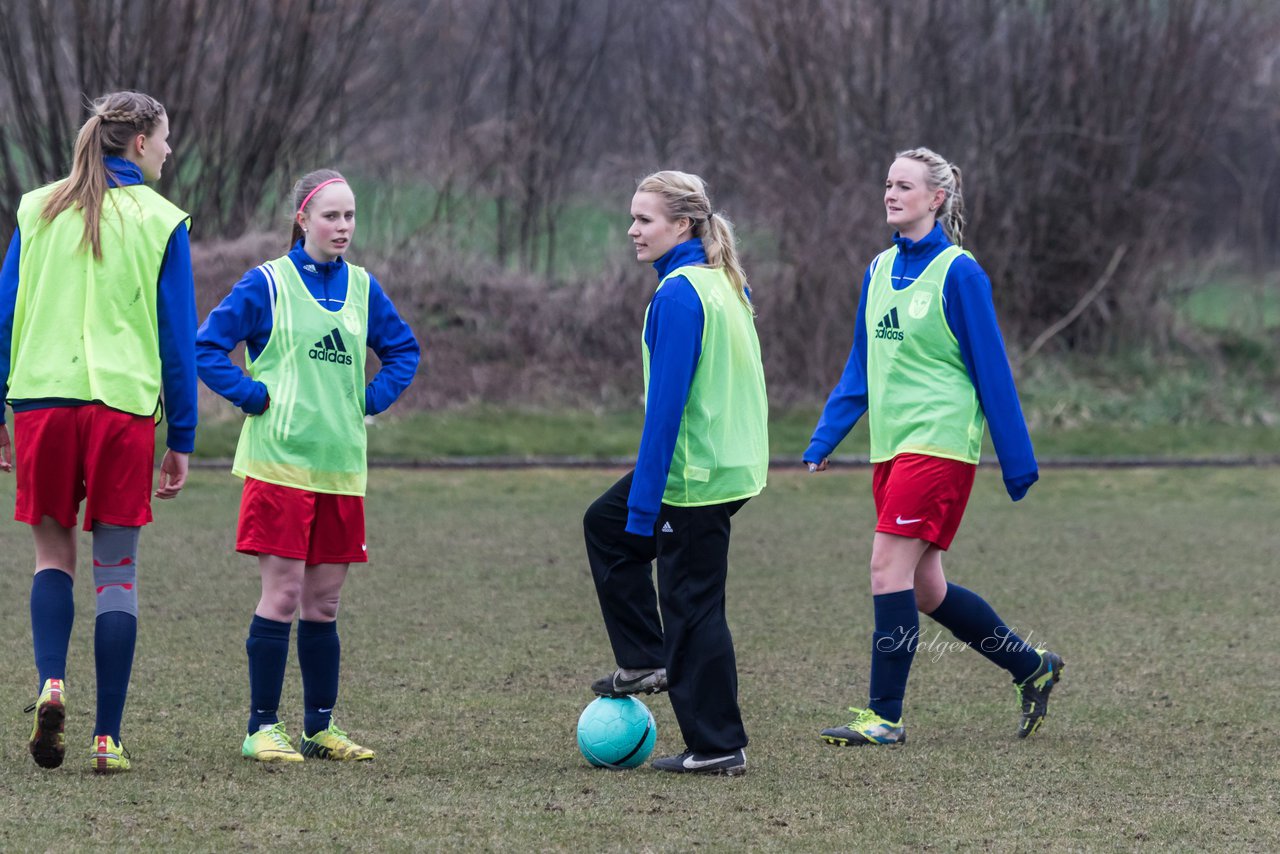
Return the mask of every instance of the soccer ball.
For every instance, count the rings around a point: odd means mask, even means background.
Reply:
[[[646,705],[633,695],[619,698],[600,697],[589,704],[580,715],[577,727],[577,744],[583,756],[594,766],[615,769],[633,768],[643,763],[652,752],[656,741],[656,725],[653,717]]]

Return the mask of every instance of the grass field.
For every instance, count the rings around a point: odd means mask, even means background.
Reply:
[[[1253,333],[1274,329],[1280,325],[1280,280],[1274,271],[1270,275],[1254,276],[1228,276],[1198,288],[1187,295],[1182,306],[1184,315],[1206,328],[1243,330]]]
[[[563,457],[592,460],[634,459],[643,425],[642,411],[538,410],[481,406],[465,409],[404,414],[396,411],[377,417],[368,430],[369,454],[372,460],[426,461],[456,458],[493,458]],[[1280,456],[1280,432],[1274,424],[1227,425],[1208,423],[1181,424],[1163,418],[1149,423],[1105,422],[1032,430],[1036,453],[1041,461],[1068,458],[1108,459],[1142,457],[1199,458],[1251,458]],[[798,460],[806,449],[821,407],[799,407],[770,413],[770,451],[777,461]],[[223,407],[201,418],[195,460],[227,460],[233,456],[243,417],[228,408]],[[861,421],[836,451],[851,460],[865,460],[868,444],[866,420]],[[988,435],[983,460],[995,462]],[[157,446],[163,448],[165,427],[161,426]]]
[[[238,757],[247,703],[243,641],[258,589],[254,563],[231,552],[238,483],[223,471],[197,472],[179,500],[160,504],[142,543],[140,643],[123,736],[136,770],[117,779],[92,776],[84,761],[93,721],[92,607],[87,568],[78,580],[79,616],[70,659],[69,761],[55,772],[37,769],[25,752],[33,678],[27,608],[30,543],[20,524],[4,521],[1,638],[10,662],[0,687],[0,706],[10,710],[0,740],[1,849],[10,850],[229,850],[949,850],[1072,849],[1276,850],[1280,845],[1280,739],[1275,556],[1280,550],[1280,468],[1047,472],[1025,502],[1010,505],[993,470],[980,471],[971,509],[947,563],[951,578],[984,593],[1016,628],[1061,652],[1067,667],[1040,735],[1015,741],[1016,699],[1005,677],[973,652],[955,650],[927,619],[905,706],[911,743],[896,749],[841,749],[821,745],[815,734],[865,698],[871,610],[865,577],[872,522],[868,471],[847,469],[819,476],[774,471],[769,489],[737,516],[727,606],[737,642],[743,711],[751,741],[747,776],[723,780],[591,769],[577,754],[572,731],[592,679],[613,666],[581,547],[580,513],[618,471],[372,472],[369,503],[371,563],[348,582],[341,620],[345,668],[338,722],[380,754],[361,767],[311,762],[288,768],[254,765]],[[660,696],[649,703],[657,718],[659,754],[682,748],[668,702]],[[292,732],[301,724],[300,688],[292,654],[282,709]],[[0,476],[0,506],[11,507],[13,479]]]
[[[383,253],[402,251],[429,238],[475,258],[496,259],[499,206],[493,198],[469,193],[442,196],[437,188],[424,181],[349,174],[360,202],[360,243],[363,248]],[[586,198],[564,200],[557,206],[555,244],[556,270],[545,270],[549,236],[541,228],[531,237],[535,252],[535,268],[552,280],[600,275],[612,260],[626,259],[624,231],[630,225],[624,211],[609,210]],[[627,204],[629,193],[618,202]]]

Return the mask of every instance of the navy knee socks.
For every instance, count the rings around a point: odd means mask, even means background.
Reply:
[[[893,723],[901,720],[905,689],[918,640],[919,622],[914,589],[873,596],[875,623],[870,675],[870,707],[877,715]]]
[[[43,569],[33,576],[30,598],[30,608],[35,664],[38,674],[37,694],[42,688],[47,679],[65,679],[69,641],[74,621],[74,580],[71,575],[58,569]]]
[[[251,734],[266,726],[271,726],[279,721],[278,710],[287,660],[291,622],[273,621],[255,614],[251,623],[246,644],[249,667],[250,695],[250,712],[247,732]]]
[[[304,701],[304,733],[313,736],[329,727],[339,688],[340,642],[335,621],[325,622],[299,620],[297,642],[298,659],[302,677]]]
[[[136,645],[138,600],[137,577],[137,561],[140,527],[117,526],[95,521],[93,525],[93,563],[96,611],[94,638],[95,663],[97,682],[97,713],[94,735],[109,735],[119,744],[123,713],[129,687]]]
[[[955,637],[973,648],[993,663],[1009,672],[1016,683],[1022,682],[1040,666],[1040,655],[1003,622],[988,602],[977,594],[956,584],[949,583],[943,601],[929,616],[953,633]]]

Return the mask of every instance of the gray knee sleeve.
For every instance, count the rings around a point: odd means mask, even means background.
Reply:
[[[95,521],[93,528],[93,564],[96,595],[96,613],[100,615],[107,612],[120,611],[136,616],[138,608],[137,583],[137,553],[140,527],[121,527]]]

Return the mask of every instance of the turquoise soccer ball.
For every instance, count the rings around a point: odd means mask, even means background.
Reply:
[[[577,727],[577,742],[582,755],[594,766],[615,769],[633,768],[643,763],[653,751],[656,741],[656,725],[652,714],[645,704],[633,696],[619,698],[601,697],[589,704],[580,715]]]

